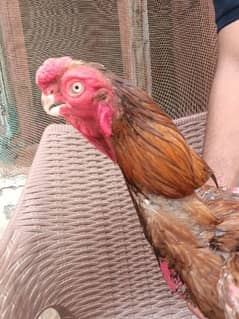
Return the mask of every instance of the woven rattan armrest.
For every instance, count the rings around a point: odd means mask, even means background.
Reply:
[[[59,313],[62,319],[123,319],[193,318],[185,306],[184,302],[171,294],[161,275],[157,262],[149,245],[144,238],[142,231],[119,169],[80,136],[72,127],[65,125],[51,125],[44,132],[25,187],[16,211],[0,243],[0,319],[35,319],[46,307],[54,307]],[[177,123],[194,147],[200,151],[202,146],[206,114],[180,119]]]

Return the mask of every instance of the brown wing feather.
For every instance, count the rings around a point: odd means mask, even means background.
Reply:
[[[113,135],[112,137],[118,163],[124,173],[127,177],[129,183],[145,193],[160,194],[173,198],[179,198],[192,193],[197,188],[203,185],[213,174],[211,170],[202,158],[191,148],[187,144],[184,138],[173,122],[160,107],[157,103],[152,100],[144,91],[126,84],[122,81],[117,79],[111,79],[115,86],[115,91],[119,98],[118,105],[122,116],[113,122]]]
[[[215,226],[219,221],[210,215],[210,211],[194,194],[190,200],[187,198],[176,200],[169,200],[163,197],[151,196],[146,200],[143,195],[136,193],[131,188],[131,193],[136,204],[138,213],[147,238],[156,251],[167,263],[170,267],[174,269],[181,279],[186,285],[187,289],[185,293],[187,298],[197,305],[206,316],[211,319],[225,319],[224,313],[222,308],[218,303],[217,284],[220,276],[220,272],[223,265],[223,259],[214,251],[208,246],[208,241],[213,234],[213,230]],[[194,210],[195,202],[198,209]],[[205,210],[207,216],[204,220]]]
[[[202,194],[202,198],[207,206],[210,210],[212,214],[218,218],[220,222],[215,228],[214,232],[214,236],[211,238],[210,243],[211,248],[215,249],[222,252],[234,252],[239,251],[239,198],[238,194],[229,192],[221,189],[217,189],[210,187],[206,187],[206,191]]]

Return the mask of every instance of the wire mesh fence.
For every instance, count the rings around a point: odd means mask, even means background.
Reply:
[[[67,55],[82,59],[100,62],[121,76],[129,77],[139,85],[149,87],[151,81],[152,95],[173,118],[195,113],[206,109],[209,91],[214,72],[216,52],[216,38],[213,7],[211,1],[199,0],[96,0],[41,0],[1,0],[0,13],[0,82],[1,86],[0,97],[0,171],[1,175],[24,173],[30,165],[43,131],[47,125],[56,120],[44,113],[40,104],[40,93],[34,81],[36,69],[47,57]]]

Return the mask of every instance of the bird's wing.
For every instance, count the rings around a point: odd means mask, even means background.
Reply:
[[[187,288],[185,292],[185,297],[200,308],[202,312],[210,318],[225,319],[223,313],[223,308],[218,303],[217,285],[222,265],[222,258],[208,247],[208,239],[211,235],[211,230],[216,222],[218,221],[209,215],[204,221],[196,212],[190,212],[188,204],[185,199],[169,200],[163,197],[153,196],[146,198],[140,193],[137,192],[129,186],[130,191],[138,213],[146,238],[148,239],[157,255],[161,257],[169,266],[169,268],[174,270],[174,274],[178,274],[184,284]]]
[[[206,186],[201,192],[201,197],[204,202],[210,210],[214,216],[216,216],[220,221],[216,226],[214,230],[214,236],[210,240],[210,244],[211,248],[226,253],[236,252],[239,251],[239,192],[232,192],[228,190],[220,189],[215,189],[214,187]]]
[[[226,259],[221,271],[217,287],[219,294],[219,300],[224,309],[226,318],[235,319],[239,318],[239,194],[238,189],[232,191],[221,189],[217,189],[207,186],[199,193],[207,206],[221,222],[216,225],[214,232],[214,236],[210,239],[209,243],[212,249],[223,256]]]

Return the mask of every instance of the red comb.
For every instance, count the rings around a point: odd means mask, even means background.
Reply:
[[[38,69],[36,73],[36,83],[41,89],[45,89],[49,84],[50,83],[57,79],[57,77],[63,73],[68,65],[72,62],[72,58],[68,56],[65,57],[53,58],[51,58],[47,59]]]

